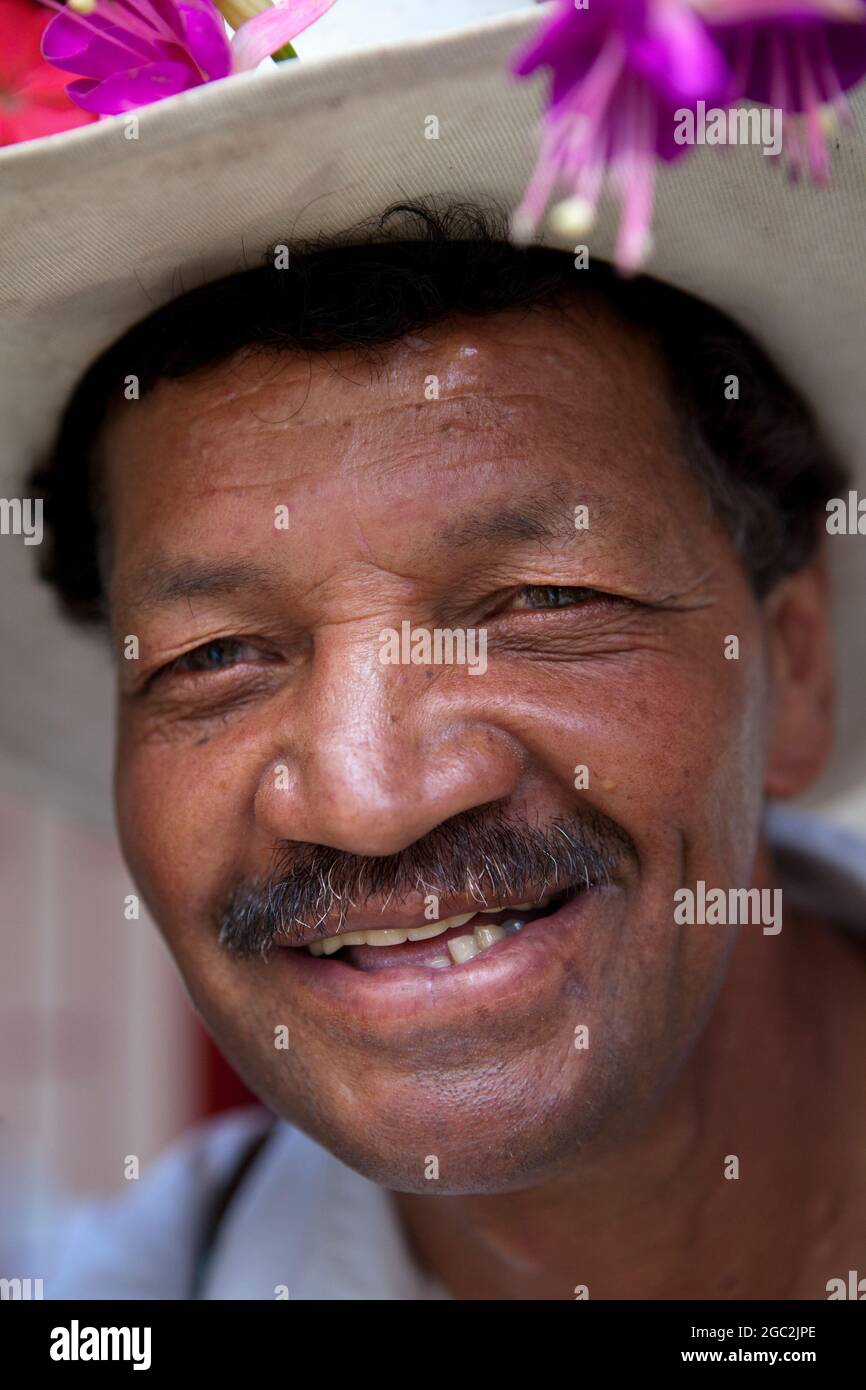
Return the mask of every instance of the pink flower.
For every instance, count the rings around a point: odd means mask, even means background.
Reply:
[[[46,65],[41,57],[40,44],[46,21],[45,15],[28,0],[0,0],[0,134],[0,146],[9,145],[62,131],[89,123],[93,118],[68,101],[62,76]]]
[[[816,182],[828,180],[830,168],[827,150],[825,112],[829,109],[845,124],[850,118],[844,92],[866,76],[866,4],[855,0],[694,0],[732,65],[735,95],[782,110],[785,146],[794,176],[805,163]]]
[[[70,98],[83,109],[101,115],[119,114],[217,79],[252,68],[286,44],[328,10],[335,0],[287,0],[245,21],[229,41],[222,16],[212,0],[89,0],[75,9],[52,0],[42,0],[59,11],[45,32],[42,53],[49,64],[80,77],[67,88]]]
[[[590,0],[586,8],[577,8],[573,0],[559,0],[557,9],[528,48],[517,57],[513,70],[520,78],[546,67],[551,73],[550,102],[545,119],[538,165],[513,223],[515,239],[527,239],[538,224],[553,193],[567,195],[554,211],[553,222],[566,234],[580,236],[590,227],[605,179],[609,177],[620,200],[622,211],[614,261],[623,272],[635,272],[648,250],[656,158],[671,161],[687,151],[674,141],[675,110],[693,107],[699,98],[711,102],[727,100],[729,78],[726,63],[702,20],[684,0]]]

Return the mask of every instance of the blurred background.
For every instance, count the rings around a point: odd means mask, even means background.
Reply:
[[[192,1123],[253,1099],[209,1040],[194,1013],[170,957],[145,909],[130,919],[130,895],[136,894],[111,829],[69,806],[60,811],[49,798],[23,791],[19,764],[10,787],[5,776],[0,794],[0,1259],[0,1273],[37,1274],[56,1241],[67,1205],[83,1195],[107,1195],[124,1187],[124,1163],[135,1154],[143,1170],[154,1156]],[[0,681],[0,700],[9,694]]]

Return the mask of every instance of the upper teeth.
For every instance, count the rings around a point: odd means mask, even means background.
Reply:
[[[458,915],[412,928],[388,928],[349,932],[309,943],[308,950],[317,956],[333,954],[344,946],[363,945],[390,947],[409,941],[419,941],[433,938],[466,923],[479,914],[493,914],[503,911],[503,907],[492,907]],[[522,927],[523,919],[509,916],[502,924],[481,924],[470,934],[453,939],[446,944],[455,963],[461,963]],[[536,904],[528,903],[514,905],[508,910],[513,913],[524,912],[546,906],[548,899]],[[444,957],[440,959],[443,965],[448,963]]]

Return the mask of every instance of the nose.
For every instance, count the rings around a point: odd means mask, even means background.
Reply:
[[[267,840],[286,839],[323,845],[367,857],[395,854],[459,813],[514,794],[523,771],[519,747],[510,735],[479,714],[486,676],[472,677],[466,669],[380,665],[377,643],[340,637],[319,645],[302,690],[288,696],[272,735],[272,752],[259,779],[255,803],[257,826]]]

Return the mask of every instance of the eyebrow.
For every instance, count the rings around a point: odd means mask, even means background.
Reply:
[[[513,504],[485,513],[480,513],[446,526],[438,533],[437,542],[453,549],[479,543],[570,539],[575,535],[574,506],[588,503],[595,519],[599,514],[593,506],[593,500],[583,495],[568,500],[563,493],[560,485],[554,483],[543,490],[541,495],[531,494]]]
[[[216,597],[252,591],[272,590],[275,586],[273,575],[263,567],[250,560],[214,563],[191,560],[176,560],[156,559],[143,569],[132,575],[126,586],[127,600],[137,606],[164,606],[197,597]]]

